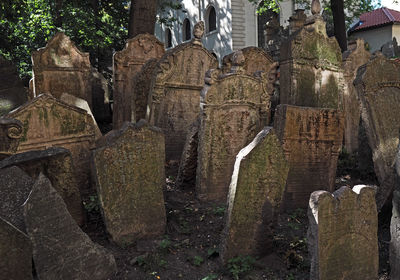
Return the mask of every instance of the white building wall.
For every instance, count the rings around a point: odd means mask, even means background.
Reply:
[[[392,40],[392,25],[388,25],[390,26],[386,26],[369,30],[356,32],[352,34],[351,35],[352,38],[362,38],[366,42],[369,44],[371,53],[373,52],[381,49],[381,46],[387,42]]]
[[[400,43],[400,25],[394,24],[396,25],[393,25],[392,33],[392,37],[396,37],[396,39],[399,45]]]

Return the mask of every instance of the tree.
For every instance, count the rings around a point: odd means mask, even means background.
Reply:
[[[128,28],[128,37],[132,38],[139,34],[144,33],[148,33],[153,34],[155,28],[157,9],[157,0],[131,0],[130,14]]]

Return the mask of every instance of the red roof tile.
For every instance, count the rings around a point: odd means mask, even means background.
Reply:
[[[361,24],[352,30],[353,32],[373,27],[375,27],[392,23],[396,22],[400,22],[400,11],[398,11],[383,7],[370,12],[365,13],[361,15],[360,16],[360,22]]]

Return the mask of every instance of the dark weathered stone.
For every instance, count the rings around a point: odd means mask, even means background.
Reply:
[[[334,189],[338,156],[341,149],[343,136],[344,124],[344,119],[343,115],[340,111],[332,109],[311,108],[286,105],[279,105],[276,110],[274,127],[284,149],[290,168],[286,188],[284,200],[284,205],[285,209],[306,208],[310,194],[314,191],[319,190],[326,190],[332,192]]]
[[[21,139],[23,135],[23,124],[19,121],[15,119],[11,119],[2,117],[0,119],[0,160],[15,153],[17,149]]]
[[[165,154],[164,137],[160,129],[148,126],[143,119],[136,125],[126,122],[120,131],[105,135],[105,146],[95,150],[93,154],[93,169],[103,216],[106,228],[113,241],[122,247],[133,243],[140,239],[151,238],[163,234],[165,230],[166,218],[163,194],[162,190],[165,183]]]
[[[116,263],[113,255],[109,253],[102,247],[92,242],[88,236],[80,229],[68,212],[65,203],[56,190],[53,189],[49,180],[42,174],[40,174],[33,187],[28,199],[24,205],[24,215],[27,231],[32,243],[33,251],[33,258],[38,278],[42,280],[65,279],[100,280],[105,280],[111,278],[116,272]]]
[[[32,188],[34,182],[32,178],[27,175],[24,171],[17,167],[13,166],[8,168],[0,169],[0,217],[4,219],[21,231],[25,233],[25,228],[23,214],[23,208],[22,206],[26,200]]]
[[[391,221],[390,228],[390,235],[391,237],[389,249],[390,257],[390,279],[396,280],[400,280],[400,227],[400,146],[398,146],[396,155],[395,156],[395,187],[394,187],[392,204],[393,204]]]
[[[284,153],[280,143],[271,127],[265,127],[255,138],[249,145],[242,149],[236,157],[235,165],[229,189],[227,219],[224,232],[222,244],[222,258],[224,262],[236,256],[261,256],[271,252],[273,245],[273,229],[275,225],[282,200],[286,183],[289,167],[285,159]]]
[[[41,151],[33,151],[16,154],[7,158],[0,162],[0,169],[12,166],[17,166],[20,168],[33,178],[37,178],[41,172],[47,175],[51,182],[53,187],[58,191],[66,204],[70,213],[77,223],[81,226],[84,222],[84,215],[79,191],[74,171],[71,154],[67,149],[56,147]]]
[[[92,110],[95,117],[99,122],[111,122],[111,116],[110,93],[110,88],[107,79],[100,73],[96,69],[92,67],[91,76],[92,104]]]
[[[348,280],[376,280],[378,277],[379,262],[378,257],[378,240],[377,236],[378,224],[378,218],[375,200],[375,190],[370,187],[354,187],[353,191],[349,188],[345,186],[336,191],[332,194],[325,191],[312,192],[309,203],[308,215],[310,224],[307,237],[311,259],[311,267],[310,280],[335,280],[339,279]]]
[[[32,279],[32,247],[28,236],[0,217],[0,279],[9,280],[28,280]]]

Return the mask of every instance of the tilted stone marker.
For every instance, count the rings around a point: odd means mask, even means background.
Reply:
[[[107,80],[102,74],[98,72],[96,68],[92,67],[91,74],[91,80],[92,102],[92,111],[97,121],[102,122],[110,122],[112,117],[111,116],[111,108],[110,101],[111,95],[110,91],[111,91]]]
[[[386,58],[382,54],[378,54],[366,64],[359,68],[354,83],[361,101],[362,109],[361,116],[364,123],[369,145],[372,151],[372,156],[374,163],[374,169],[380,184],[377,194],[377,205],[379,210],[381,208],[393,191],[394,181],[394,171],[393,166],[399,140],[400,118],[400,63]]]
[[[399,147],[397,148],[397,152],[395,156],[395,167],[394,165],[395,173],[395,184],[393,194],[392,204],[393,204],[391,221],[390,228],[390,235],[391,237],[389,249],[390,257],[390,279],[396,280],[400,280],[400,227],[400,151]]]
[[[41,172],[47,175],[53,186],[59,193],[66,204],[71,215],[79,225],[83,225],[84,221],[84,216],[80,194],[75,176],[71,153],[66,149],[58,147],[54,147],[41,151],[33,151],[16,154],[7,158],[0,162],[0,169],[12,166],[17,166],[33,178],[37,178]]]
[[[252,256],[261,256],[270,252],[273,246],[273,230],[282,200],[286,183],[289,167],[285,159],[283,150],[276,136],[271,127],[265,127],[255,138],[251,143],[240,151],[236,158],[235,165],[229,189],[227,219],[223,235],[222,248],[222,258],[224,262],[234,257],[251,255]]]
[[[74,106],[69,105],[47,94],[43,94],[35,98],[12,112],[7,116],[17,119],[23,123],[23,134],[17,152],[24,152],[34,150],[43,150],[53,146],[63,147],[71,151],[72,157],[74,162],[76,178],[77,178],[79,189],[84,192],[88,190],[90,175],[90,149],[94,148],[96,129],[91,116],[86,111]]]
[[[0,279],[15,280],[28,280],[32,279],[32,248],[30,240],[28,236],[0,217]]]
[[[148,126],[146,122],[143,120],[135,125],[131,123],[125,123],[121,130],[105,135],[105,146],[95,150],[93,154],[93,169],[103,216],[106,228],[113,241],[122,247],[133,243],[140,239],[152,238],[163,234],[165,230],[166,218],[163,194],[162,190],[165,183],[165,155],[164,136],[158,128]]]
[[[279,105],[275,114],[275,121],[274,125],[277,135],[281,142],[290,167],[284,199],[284,205],[285,209],[306,208],[310,194],[314,191],[319,190],[326,190],[332,192],[334,189],[338,156],[341,149],[343,136],[344,124],[344,119],[343,115],[340,111],[332,109],[312,108],[302,107],[287,105]]]
[[[203,87],[205,74],[208,69],[217,68],[218,64],[216,59],[202,44],[201,39],[204,33],[204,23],[200,22],[195,25],[193,31],[194,39],[190,42],[182,44],[165,53],[158,63],[155,69],[155,75],[153,78],[151,91],[148,104],[150,110],[147,119],[151,125],[161,128],[165,134],[166,150],[166,161],[172,160],[179,161],[184,145],[187,131],[189,127],[195,120],[199,113],[200,93]]]
[[[17,149],[21,139],[23,135],[23,125],[20,121],[13,119],[2,117],[0,117],[0,160],[15,153]]]
[[[50,181],[42,174],[40,174],[34,185],[28,198],[24,205],[24,215],[27,231],[32,243],[33,249],[33,258],[38,278],[42,280],[51,279],[81,279],[106,280],[111,278],[116,272],[116,263],[113,255],[109,253],[102,247],[92,242],[88,236],[80,229],[68,212],[65,204],[63,200],[56,190],[52,187]]]
[[[131,107],[132,103],[132,99],[136,99],[135,93],[133,85],[135,76],[146,62],[151,59],[159,59],[164,53],[164,45],[154,35],[146,34],[140,34],[135,37],[127,41],[125,48],[121,51],[115,53],[113,57],[114,91],[113,96],[114,100],[113,107],[113,129],[119,129],[125,121],[132,121],[131,117],[133,108]],[[148,102],[146,98],[144,102]]]
[[[325,191],[317,191],[312,193],[310,197],[308,215],[310,224],[307,237],[311,259],[311,267],[310,280],[335,280],[339,279],[348,280],[373,280],[378,279],[378,270],[379,266],[378,255],[378,239],[377,235],[378,225],[378,218],[375,200],[375,190],[371,187],[354,187],[352,191],[349,187],[344,186],[332,194]]]

